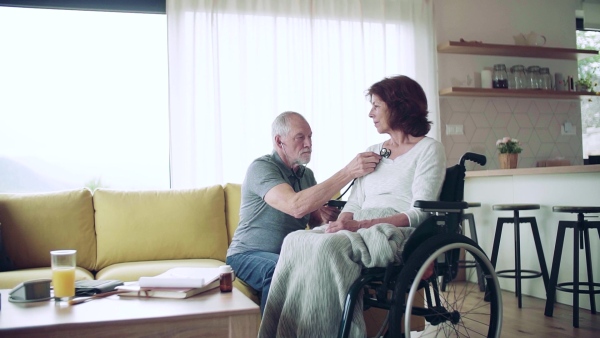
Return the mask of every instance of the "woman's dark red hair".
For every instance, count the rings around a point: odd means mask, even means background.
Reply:
[[[416,137],[424,136],[429,132],[432,122],[427,119],[428,109],[427,98],[421,86],[414,80],[406,76],[393,76],[395,77],[386,78],[372,85],[367,91],[367,96],[377,95],[381,100],[385,102],[389,111],[388,123],[393,130],[399,130],[406,134]]]

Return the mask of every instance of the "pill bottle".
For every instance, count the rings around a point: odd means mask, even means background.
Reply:
[[[230,292],[232,291],[233,279],[233,271],[230,265],[224,265],[219,267],[220,277],[220,291],[223,292]]]

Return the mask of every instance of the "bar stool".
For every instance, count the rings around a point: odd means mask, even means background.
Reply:
[[[459,268],[476,268],[477,274],[478,284],[481,291],[485,291],[485,286],[484,277],[482,273],[481,267],[473,260],[459,260]],[[465,219],[468,222],[470,231],[470,236],[473,241],[478,244],[478,238],[476,229],[476,225],[473,213],[464,213],[462,218],[463,222],[463,233],[464,231],[464,223]],[[468,208],[480,207],[482,203],[476,202],[468,202]]]
[[[505,278],[515,278],[515,296],[518,297],[518,307],[522,308],[521,280],[542,277],[546,290],[548,290],[549,276],[543,251],[537,223],[535,217],[519,217],[519,211],[524,210],[540,210],[540,204],[498,204],[493,206],[493,210],[504,211],[513,211],[513,217],[498,217],[492,252],[491,262],[495,269],[497,260],[502,231],[504,223],[514,223],[515,263],[515,269],[496,271],[498,277]],[[541,271],[527,270],[521,268],[520,231],[520,223],[529,223],[531,227]]]
[[[552,317],[556,296],[555,291],[560,291],[573,293],[573,327],[579,327],[579,293],[590,295],[591,314],[596,314],[595,298],[594,294],[600,294],[600,289],[594,289],[594,287],[600,287],[600,283],[594,283],[593,278],[592,263],[590,249],[590,244],[589,229],[597,229],[600,238],[600,221],[593,222],[585,220],[585,213],[600,213],[600,207],[555,206],[553,206],[553,212],[571,213],[577,213],[577,221],[559,221],[559,225],[552,265],[552,269],[549,286],[547,289],[547,299],[545,309],[545,316]],[[557,283],[563,248],[565,232],[568,227],[574,229],[573,256],[573,281],[569,282]],[[579,250],[585,249],[588,282],[579,281]]]

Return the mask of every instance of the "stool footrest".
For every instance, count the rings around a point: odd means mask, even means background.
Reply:
[[[542,272],[538,271],[521,269],[521,273],[520,278],[522,279],[537,278],[542,276]],[[502,278],[516,278],[516,270],[499,270],[501,271],[496,271],[496,273],[497,277]],[[510,276],[509,273],[513,273]],[[527,275],[522,275],[525,273]]]
[[[595,288],[599,288],[595,290],[590,290],[589,287],[589,282],[581,281],[580,280],[579,285],[578,293],[583,294],[600,294],[600,283],[593,283],[592,287]],[[573,288],[574,284],[574,282],[565,282],[561,283],[556,284],[556,290],[570,293],[574,293],[575,289]],[[580,289],[583,287],[587,287],[587,289]]]

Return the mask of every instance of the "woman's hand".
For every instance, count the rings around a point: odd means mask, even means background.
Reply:
[[[326,233],[333,233],[337,232],[341,230],[348,230],[354,232],[356,232],[359,228],[360,230],[360,224],[359,222],[352,219],[345,219],[341,218],[336,221],[330,222],[329,222],[327,230],[326,228]]]

